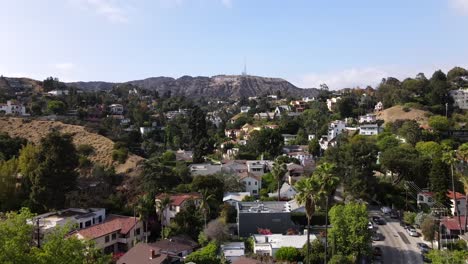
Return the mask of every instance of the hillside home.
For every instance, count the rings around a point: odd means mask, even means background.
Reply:
[[[109,106],[109,110],[112,115],[123,115],[124,110],[123,105],[119,104],[112,104]]]
[[[220,164],[202,163],[198,163],[200,164],[193,164],[189,165],[189,169],[192,176],[202,176],[211,175],[222,172],[222,165]]]
[[[377,135],[382,132],[382,128],[377,124],[364,124],[359,126],[359,134],[368,136]]]
[[[306,102],[306,103],[315,101],[315,97],[304,97],[303,96],[302,101]]]
[[[307,242],[307,235],[285,235],[281,234],[261,235],[255,234],[257,235],[253,235],[254,241],[254,245],[253,252],[258,255],[270,256],[274,257],[279,248],[286,247],[294,247],[300,251]],[[311,242],[318,238],[315,235],[311,234],[310,239]]]
[[[245,255],[245,243],[243,242],[226,242],[220,246],[220,248],[222,255],[223,256],[232,263],[233,262],[237,260],[241,257]]]
[[[41,238],[46,234],[52,231],[58,227],[62,227],[66,225],[71,225],[75,229],[81,229],[89,227],[98,224],[102,223],[106,218],[106,212],[104,208],[92,208],[88,209],[74,208],[63,209],[63,210],[46,213],[38,215],[31,220],[30,224],[35,225],[39,222],[40,232]],[[37,239],[37,232],[35,236]]]
[[[379,101],[375,106],[374,109],[376,112],[382,111],[384,109],[383,107],[383,103]]]
[[[443,219],[442,218],[441,224],[442,232],[443,234],[452,235],[458,235],[463,234],[464,230],[465,221],[466,215],[462,215],[461,217],[460,215],[460,224],[458,221],[458,217],[447,217]]]
[[[359,119],[358,122],[362,124],[363,123],[374,123],[378,120],[377,119],[375,114],[368,114],[360,116],[359,115]]]
[[[259,228],[269,229],[272,233],[285,233],[289,228],[293,228],[297,229],[297,227],[291,219],[291,212],[303,211],[303,207],[301,207],[294,201],[284,202],[286,201],[257,201],[255,202],[240,202],[236,204],[237,214],[237,223],[238,233],[240,237],[246,237],[250,235],[257,234]]]
[[[433,198],[433,193],[429,191],[425,190],[422,191],[417,194],[417,205],[420,206],[424,204],[430,207],[434,206],[436,202]],[[465,209],[466,211],[466,202],[465,197],[462,193],[456,192],[456,196],[457,200],[458,208],[460,215],[464,215],[466,214]],[[455,212],[454,199],[454,195],[452,191],[447,191],[447,196],[450,200],[451,204],[451,211],[452,215],[456,215]]]
[[[163,224],[168,225],[171,221],[189,202],[193,202],[197,207],[200,203],[201,199],[201,194],[197,193],[175,194],[167,194],[163,193],[156,196],[155,201],[156,205],[160,204],[165,197],[169,197],[172,202],[168,205],[163,212]],[[155,212],[159,213],[158,208]]]
[[[247,172],[260,176],[264,175],[267,171],[267,163],[264,161],[252,160],[254,161],[246,161],[247,171]]]
[[[296,139],[297,135],[287,134],[282,134],[282,135],[284,139],[284,145],[291,145],[292,141],[294,141]]]
[[[330,111],[334,111],[333,110],[338,101],[341,100],[341,97],[333,97],[329,99],[328,98],[326,102],[328,110]]]
[[[296,112],[301,113],[306,109],[307,105],[307,103],[305,101],[301,100],[294,100],[290,102],[290,105],[294,108]]]
[[[46,93],[49,95],[55,96],[59,96],[68,95],[69,93],[69,91],[67,90],[53,90]]]
[[[249,106],[241,106],[240,111],[240,113],[248,113],[251,109],[251,107]]]
[[[328,133],[327,137],[328,141],[332,141],[331,140],[336,138],[339,135],[343,133],[343,132],[346,128],[346,122],[345,122],[341,120],[336,120],[332,122],[331,122],[328,129]]]
[[[17,103],[14,101],[8,100],[6,104],[0,104],[0,113],[4,112],[4,114],[10,115],[14,115],[21,116],[26,115],[26,107],[21,104]]]
[[[468,109],[468,88],[462,88],[464,89],[453,90],[449,92],[454,101],[454,105],[460,108],[461,109]]]
[[[225,129],[225,136],[233,139],[241,138],[244,133],[243,130],[239,129]]]
[[[251,196],[251,193],[249,192],[228,192],[224,194],[223,198],[223,202],[228,203],[233,206],[236,206],[237,203],[243,201],[244,198],[247,197]]]
[[[167,254],[159,248],[155,246],[151,243],[139,243],[132,248],[117,260],[116,264],[168,264],[172,263],[172,258]]]
[[[210,122],[216,126],[216,127],[220,127],[220,126],[223,122],[223,121],[220,116],[219,116],[217,112],[208,112],[206,116],[206,120]]]
[[[286,182],[284,182],[280,189],[280,200],[289,200],[294,199],[294,198],[297,193],[296,189],[288,183]],[[275,192],[269,193],[268,194],[269,197],[278,197],[278,193],[276,190]]]
[[[193,252],[196,247],[198,246],[197,243],[190,238],[183,236],[181,237],[172,237],[168,239],[159,240],[159,241],[152,243],[152,245],[161,249],[162,251],[171,256],[176,256],[182,258],[186,257],[188,255]]]
[[[261,113],[257,113],[254,115],[254,119],[259,120],[270,120],[275,118],[275,113],[273,112],[263,112]]]
[[[79,239],[87,240],[91,240],[94,242],[97,249],[102,249],[106,254],[120,252],[125,252],[132,248],[135,243],[136,242],[144,240],[145,235],[150,235],[144,232],[143,222],[136,217],[132,217],[116,215],[109,215],[103,223],[98,224],[76,231],[71,234],[75,236]]]
[[[248,172],[238,173],[239,179],[244,185],[245,189],[244,188],[245,191],[250,193],[252,197],[253,196],[258,196],[261,188],[261,185],[262,181],[261,176],[256,175]]]

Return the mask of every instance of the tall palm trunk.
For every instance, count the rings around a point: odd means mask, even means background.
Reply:
[[[310,217],[307,217],[307,255],[306,253],[307,259],[307,263],[310,264]]]
[[[282,181],[278,181],[278,201],[280,201],[280,182]]]
[[[465,191],[465,216],[464,233],[468,232],[467,231],[468,221],[468,192]]]
[[[148,243],[148,223],[147,219],[148,220],[147,218],[146,221],[144,221],[145,225],[145,243]]]
[[[164,226],[163,222],[164,214],[162,210],[161,211],[160,223],[161,225],[161,239],[164,239]]]
[[[325,247],[324,262],[325,264],[327,263],[327,259],[328,243],[328,231],[327,233],[328,227],[328,212],[329,202],[329,198],[330,197],[326,196],[326,203],[325,210],[326,208],[325,223]]]

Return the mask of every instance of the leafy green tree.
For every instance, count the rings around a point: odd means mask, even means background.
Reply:
[[[77,173],[76,169],[78,165],[78,156],[72,141],[72,136],[68,134],[61,135],[59,132],[51,132],[41,140],[41,144],[36,158],[38,165],[37,169],[32,172],[30,200],[34,208],[38,211],[43,211],[53,209],[59,209],[64,207],[66,194],[76,188]]]
[[[27,208],[23,208],[18,212],[14,212],[6,213],[4,217],[0,222],[0,263],[34,263],[34,259],[29,253],[31,240],[34,229],[33,225],[28,225],[26,222],[34,216]]]
[[[148,230],[148,223],[150,215],[154,212],[155,205],[155,201],[154,198],[146,194],[139,197],[137,203],[136,207],[136,211],[138,212],[139,217],[143,222],[145,226],[145,241],[147,244],[148,240],[147,232]]]
[[[355,260],[356,259],[355,257],[351,255],[352,256],[345,256],[340,254],[336,254],[332,256],[332,257],[328,263],[331,264],[351,264],[356,263]]]
[[[188,255],[185,260],[185,263],[193,262],[193,263],[214,264],[220,264],[221,261],[217,255],[218,247],[215,242],[210,242],[208,245]]]
[[[413,225],[414,223],[415,225],[415,219],[417,214],[415,212],[411,212],[407,211],[405,213],[404,211],[403,218],[406,223]]]
[[[161,226],[161,238],[163,239],[165,238],[164,233],[164,223],[165,211],[166,209],[172,202],[170,198],[170,196],[166,195],[160,201],[156,202],[155,207],[156,205],[156,209],[159,215],[159,219]]]
[[[450,123],[448,119],[446,117],[438,115],[434,115],[436,116],[431,116],[429,119],[429,126],[435,130],[438,131],[442,131],[450,129]]]
[[[203,189],[201,193],[202,194],[201,201],[201,202],[199,206],[202,210],[203,212],[204,224],[205,230],[207,227],[207,218],[210,211],[210,207],[209,203],[214,200],[214,194],[210,194],[211,191],[207,189]]]
[[[467,259],[468,259],[468,251],[464,250],[457,250],[453,251],[443,250],[442,251],[438,250],[432,250],[428,253],[427,257],[431,260],[431,263],[436,264],[443,264],[447,263],[456,264],[465,264]]]
[[[434,199],[435,201],[447,206],[449,204],[449,200],[447,196],[447,191],[449,188],[449,169],[447,165],[440,159],[433,159],[432,166],[429,174],[429,178],[430,188],[433,193],[434,191]]]
[[[435,158],[441,158],[442,154],[442,146],[438,143],[433,141],[423,142],[421,141],[416,144],[415,148],[420,154],[424,156],[432,159]]]
[[[420,158],[418,153],[413,147],[406,145],[400,145],[400,146],[391,148],[383,151],[380,158],[380,162],[384,168],[392,172],[395,177],[393,181],[398,184],[402,180],[416,181],[418,184],[425,180],[427,171],[427,160]]]
[[[203,232],[206,236],[208,239],[213,240],[219,243],[221,243],[225,241],[225,240],[229,238],[229,231],[227,226],[224,220],[218,218],[209,222],[207,226],[205,228]]]
[[[275,257],[277,261],[285,261],[288,263],[295,262],[299,260],[301,255],[299,250],[293,247],[282,247],[278,249],[275,254]]]
[[[318,157],[320,154],[320,147],[318,139],[314,138],[315,139],[310,140],[308,144],[308,148],[310,155],[311,153],[314,157]]]
[[[205,142],[202,142],[202,140],[207,138],[208,134],[207,133],[206,114],[198,107],[194,107],[191,112],[189,120],[189,127],[191,135],[192,145],[194,149],[194,154],[193,158],[195,163],[203,161],[202,158],[203,155],[207,154],[204,150]]]
[[[459,78],[468,76],[468,71],[465,69],[461,67],[455,67],[448,71],[447,76],[447,80],[450,81],[455,81]]]
[[[170,225],[170,228],[173,234],[184,234],[188,235],[194,239],[197,239],[198,235],[202,231],[204,223],[203,222],[203,215],[200,209],[192,202],[188,202],[186,206],[176,215]]]
[[[370,253],[371,235],[367,227],[368,221],[368,215],[366,205],[352,202],[345,205],[336,205],[332,207],[329,213],[330,217],[331,228],[329,234],[329,238],[332,244],[335,249],[334,252],[347,256],[352,255],[359,257],[360,256],[366,256]]]
[[[402,125],[400,129],[398,129],[398,134],[406,139],[406,142],[412,145],[415,145],[421,138],[421,130],[418,123],[417,122],[413,120],[408,120],[410,121],[405,121]]]
[[[161,193],[166,192],[174,188],[179,184],[182,183],[182,179],[179,178],[173,171],[172,166],[167,166],[160,162],[159,158],[151,158],[144,163],[143,168],[142,174],[140,175],[141,181],[141,185],[144,191],[148,193],[150,196],[154,196],[157,193]]]
[[[379,150],[384,151],[391,148],[396,147],[400,144],[400,141],[392,134],[387,132],[378,135],[378,139],[376,143],[376,144],[379,149]]]
[[[430,104],[433,111],[440,114],[444,113],[446,103],[450,104],[454,101],[449,94],[450,87],[447,81],[446,75],[440,70],[437,70],[432,76],[429,83],[430,91],[427,96]]]
[[[0,193],[0,211],[7,211],[17,209],[17,208],[21,202],[20,199],[20,194],[16,184],[17,184],[18,166],[18,161],[15,157],[7,161],[0,161],[0,190],[2,190]]]
[[[17,137],[12,138],[6,133],[0,133],[0,161],[3,157],[4,160],[8,160],[15,156],[17,157],[19,154],[20,149],[27,143],[27,140]]]
[[[246,152],[251,154],[254,159],[260,157],[262,154],[264,159],[273,159],[280,155],[281,155],[284,142],[284,138],[278,130],[274,129],[270,129],[266,128],[259,131],[255,131],[250,134],[250,138],[246,146],[240,147],[240,152]]]
[[[64,102],[57,100],[52,100],[47,103],[47,111],[50,113],[60,115],[64,114],[66,110],[66,106]]]
[[[304,263],[313,264],[320,264],[324,263],[324,255],[325,249],[324,245],[321,241],[320,239],[316,239],[311,242],[310,247],[310,254],[307,254],[307,245],[304,245],[301,253],[304,258]]]

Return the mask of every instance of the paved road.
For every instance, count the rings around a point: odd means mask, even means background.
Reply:
[[[420,251],[417,247],[416,243],[423,241],[419,236],[418,238],[409,236],[404,228],[400,226],[399,222],[388,217],[385,217],[387,224],[383,225],[374,225],[378,231],[385,236],[385,240],[373,242],[373,246],[377,246],[381,248],[383,252],[383,259],[385,264],[407,264],[405,263],[414,264],[423,264],[423,263]],[[379,211],[370,211],[369,216],[377,215],[382,216]]]

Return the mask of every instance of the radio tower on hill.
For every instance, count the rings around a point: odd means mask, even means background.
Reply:
[[[247,65],[245,57],[244,60],[244,69],[242,73],[242,76],[247,76]]]

